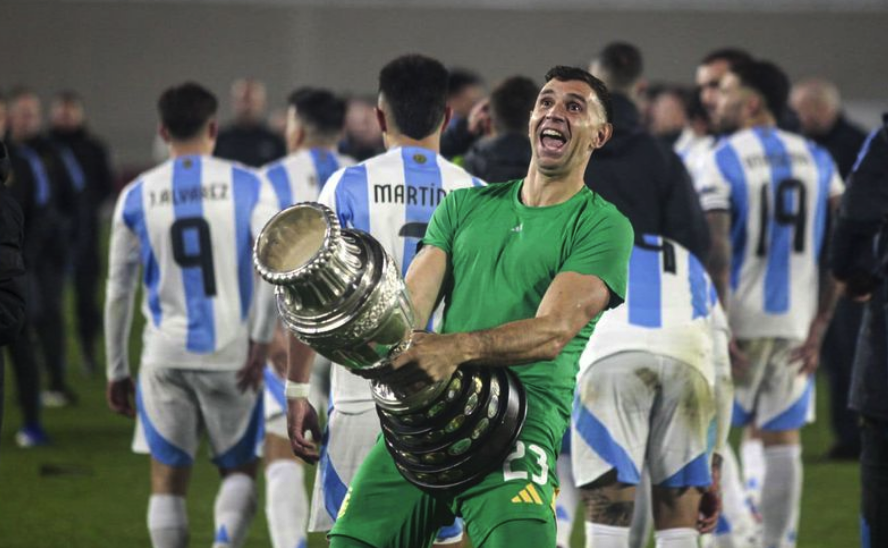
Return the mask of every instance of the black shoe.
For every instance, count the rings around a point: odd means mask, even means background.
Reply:
[[[861,450],[860,446],[855,444],[841,444],[837,443],[832,446],[824,456],[825,460],[836,461],[859,461]]]

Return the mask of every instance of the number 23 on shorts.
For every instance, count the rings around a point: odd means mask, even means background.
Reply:
[[[540,447],[534,443],[526,444],[520,440],[515,443],[514,449],[505,460],[503,466],[503,474],[505,482],[516,480],[525,481],[529,479],[539,485],[547,485],[549,466],[546,452]],[[534,469],[538,469],[539,473],[531,473]],[[515,470],[516,466],[524,469]]]

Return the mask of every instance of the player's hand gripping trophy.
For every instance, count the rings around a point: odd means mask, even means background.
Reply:
[[[520,430],[526,410],[524,395],[520,385],[507,368],[460,367],[449,380],[421,382],[406,386],[390,386],[377,379],[390,368],[390,360],[410,346],[414,323],[413,309],[404,283],[393,260],[373,237],[360,231],[341,228],[332,210],[318,203],[301,203],[282,211],[270,220],[255,242],[254,262],[263,279],[275,285],[279,312],[285,325],[302,341],[322,355],[352,372],[370,379],[387,447],[401,473],[412,483],[428,489],[446,489],[471,484],[502,464]]]

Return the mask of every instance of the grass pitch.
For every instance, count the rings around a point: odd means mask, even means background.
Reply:
[[[28,449],[16,448],[13,437],[20,423],[11,368],[7,368],[4,422],[0,437],[0,548],[93,548],[104,547],[151,548],[146,526],[146,511],[149,492],[149,462],[146,456],[134,455],[129,449],[134,422],[111,413],[105,405],[103,372],[94,378],[85,378],[78,369],[77,347],[69,331],[69,382],[81,398],[75,407],[43,410],[43,422],[52,440],[51,446]],[[848,548],[858,545],[859,472],[856,463],[836,464],[820,459],[832,442],[828,426],[827,381],[822,376],[817,393],[819,422],[803,430],[805,470],[799,548]],[[217,473],[202,449],[194,469],[188,501],[191,546],[210,546],[213,539],[212,507],[218,484]],[[251,527],[246,547],[271,547],[263,509],[264,481],[259,477],[260,509]],[[131,363],[137,364],[142,319],[138,317],[132,330]],[[321,548],[327,545],[322,535],[310,535],[309,548]],[[582,525],[574,529],[573,547],[582,547]],[[314,480],[314,467],[306,467],[307,486]]]

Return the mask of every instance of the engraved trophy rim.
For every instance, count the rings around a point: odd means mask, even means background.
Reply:
[[[341,244],[341,237],[342,229],[335,214],[329,207],[317,202],[301,202],[290,206],[278,212],[267,221],[256,239],[253,251],[253,263],[262,278],[272,284],[279,285],[305,278],[327,264],[332,257],[337,253]],[[276,270],[268,267],[264,255],[268,248],[271,234],[283,220],[292,216],[296,211],[308,209],[319,213],[326,226],[323,236],[317,250],[306,260],[294,269],[286,270]]]

